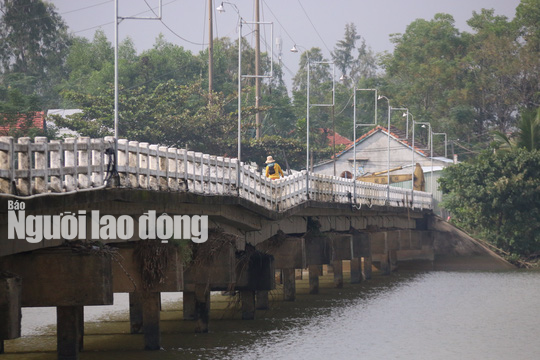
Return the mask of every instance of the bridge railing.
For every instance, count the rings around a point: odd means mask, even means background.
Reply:
[[[391,206],[429,209],[432,205],[432,195],[428,193],[381,185],[313,173],[299,172],[278,180],[270,180],[256,170],[233,159],[174,148],[124,140],[118,140],[118,158],[115,163],[114,138],[92,139],[86,137],[47,142],[45,137],[36,137],[33,142],[28,138],[19,138],[17,143],[10,137],[0,137],[0,193],[27,196],[38,194],[61,193],[106,187],[110,178],[117,178],[119,187],[146,189],[160,191],[187,191],[199,194],[238,196],[271,210],[284,211],[309,199],[324,202],[350,203],[358,207],[387,204]]]

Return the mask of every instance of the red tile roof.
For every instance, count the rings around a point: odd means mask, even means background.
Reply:
[[[335,135],[335,144],[338,145],[344,145],[348,146],[354,143],[352,141],[336,132]],[[325,132],[327,133],[328,145],[331,146],[333,145],[333,140],[334,138],[333,133],[331,129],[327,129],[319,128],[319,132],[321,133]]]
[[[45,125],[44,112],[40,111],[41,112],[35,112],[30,120],[23,115],[19,115],[19,117],[14,125],[10,124],[3,126],[0,125],[0,136],[9,136],[11,131],[14,127],[19,130],[25,130],[29,128],[33,128],[44,129]],[[4,121],[7,121],[7,119],[4,115]]]

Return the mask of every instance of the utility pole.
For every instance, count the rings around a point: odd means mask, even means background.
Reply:
[[[260,115],[259,111],[260,103],[260,73],[260,19],[259,12],[260,14],[259,5],[259,0],[255,0],[255,37],[256,41],[255,52],[255,88],[256,86],[255,95],[255,107],[256,115],[255,113],[256,133],[256,139],[260,139]]]
[[[208,42],[208,53],[209,59],[208,57],[209,62],[208,69],[208,81],[209,101],[211,102],[213,87],[213,0],[208,0],[208,31],[209,35]]]

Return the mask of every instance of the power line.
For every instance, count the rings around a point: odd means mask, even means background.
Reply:
[[[320,34],[310,18],[302,4],[300,0],[297,0],[304,13],[308,19],[310,23],[315,31],[319,38],[322,42],[329,53],[331,53],[331,51],[328,47]]]

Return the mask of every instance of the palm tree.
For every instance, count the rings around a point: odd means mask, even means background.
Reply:
[[[533,112],[526,112],[524,113],[518,126],[518,130],[509,136],[501,132],[497,131],[493,132],[496,142],[502,143],[501,150],[506,149],[510,150],[516,148],[524,148],[529,151],[540,150],[540,108],[537,108],[536,114]]]

